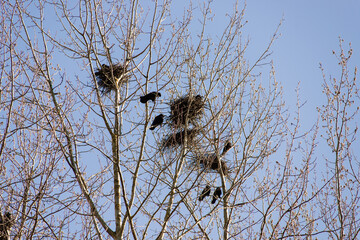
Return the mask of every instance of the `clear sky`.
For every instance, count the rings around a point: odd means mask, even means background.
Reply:
[[[336,58],[332,55],[332,50],[339,51],[339,36],[345,40],[344,45],[346,50],[350,41],[354,50],[351,64],[359,66],[360,60],[360,32],[358,28],[360,21],[360,0],[318,0],[314,1],[310,0],[299,1],[279,0],[270,1],[268,0],[256,0],[247,2],[247,9],[245,13],[245,19],[249,21],[245,30],[251,40],[250,53],[256,55],[257,49],[263,49],[271,37],[275,29],[283,17],[284,21],[280,29],[281,37],[274,43],[272,58],[275,64],[277,80],[281,82],[284,87],[285,93],[285,98],[288,104],[294,104],[296,100],[294,89],[300,81],[301,96],[303,101],[308,101],[304,108],[305,117],[313,122],[317,116],[313,115],[315,108],[320,102],[324,102],[325,98],[321,93],[322,76],[319,67],[319,63],[321,62],[327,74],[334,77],[339,76],[341,68],[337,65]]]

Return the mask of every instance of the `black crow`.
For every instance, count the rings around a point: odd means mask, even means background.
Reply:
[[[163,114],[159,114],[161,115],[156,116],[153,121],[152,126],[151,124],[150,130],[154,130],[156,127],[162,124],[164,119],[164,115]]]
[[[222,154],[220,155],[224,155],[232,146],[231,142],[229,141],[231,140],[227,140],[225,145],[224,145]]]
[[[150,100],[154,102],[155,102],[156,97],[161,97],[161,93],[159,92],[153,92],[149,93],[143,96],[140,96],[140,101],[141,103],[145,103]]]
[[[203,190],[201,194],[198,199],[200,200],[198,201],[202,201],[205,197],[210,196],[211,190],[211,188],[208,184]]]
[[[217,187],[215,191],[214,190],[213,198],[211,203],[213,204],[215,203],[217,199],[221,197],[222,192],[220,187]]]

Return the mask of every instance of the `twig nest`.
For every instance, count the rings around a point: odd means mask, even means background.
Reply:
[[[197,129],[191,129],[187,130],[183,130],[175,133],[170,134],[163,139],[162,142],[161,147],[162,145],[162,149],[165,149],[177,147],[183,145],[184,145],[186,139],[187,141],[187,145],[191,147],[193,144],[194,146],[194,139],[199,132],[199,130]]]
[[[211,171],[212,170],[216,171],[219,173],[222,171],[225,176],[227,176],[229,172],[229,170],[227,166],[225,161],[220,159],[214,152],[213,154],[209,154],[199,155],[196,157],[196,161],[203,169]]]
[[[101,68],[99,69],[98,70],[95,74],[97,78],[98,85],[101,91],[101,92],[105,94],[110,92],[113,90],[115,90],[128,81],[129,77],[126,73],[127,73],[127,71],[126,67],[125,67],[119,63],[120,64],[112,65],[112,67],[111,67],[105,64],[102,64]]]
[[[176,127],[179,126],[183,126],[190,122],[194,123],[196,120],[200,118],[204,111],[204,108],[205,104],[202,96],[200,95],[193,96],[187,95],[188,96],[181,97],[172,101],[170,104],[170,108],[171,112],[170,119],[171,124]]]

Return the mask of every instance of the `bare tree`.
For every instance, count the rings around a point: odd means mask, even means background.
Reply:
[[[360,220],[358,215],[360,198],[359,187],[359,162],[353,151],[353,144],[356,140],[358,128],[355,121],[357,115],[359,111],[359,89],[356,81],[357,69],[355,66],[352,74],[348,66],[352,55],[352,49],[350,44],[348,52],[344,49],[343,44],[344,40],[339,39],[340,50],[339,54],[333,53],[337,58],[338,63],[341,68],[341,73],[339,77],[333,77],[327,78],[322,67],[324,81],[323,88],[327,99],[327,103],[319,109],[326,133],[322,136],[332,153],[325,156],[329,167],[328,174],[331,180],[322,199],[319,203],[323,214],[322,221],[329,233],[329,238],[334,239],[355,239],[359,236]]]
[[[1,121],[1,211],[13,214],[10,235],[15,239],[54,238],[93,239],[252,239],[311,238],[326,233],[335,238],[356,238],[358,233],[357,194],[347,201],[348,194],[358,186],[358,162],[349,149],[357,134],[346,129],[348,121],[353,120],[357,111],[347,110],[358,97],[355,79],[349,82],[346,68],[349,57],[341,53],[342,78],[330,87],[326,79],[324,86],[329,105],[319,109],[327,129],[328,142],[336,157],[334,175],[329,161],[329,175],[320,183],[316,183],[315,159],[314,155],[320,129],[317,122],[311,130],[301,130],[300,112],[302,104],[299,97],[296,115],[288,113],[274,69],[269,58],[271,46],[277,37],[277,30],[266,48],[252,64],[244,58],[248,44],[242,37],[245,7],[235,6],[233,12],[228,14],[228,23],[215,38],[210,32],[213,16],[210,1],[197,6],[189,5],[179,17],[172,11],[173,3],[167,0],[144,3],[137,1],[128,2],[84,1],[19,1],[2,4]],[[259,65],[269,67],[269,78],[257,73]],[[149,101],[140,101],[140,97],[153,93]],[[331,94],[333,89],[344,91],[346,95]],[[206,186],[206,194],[198,200]],[[149,132],[152,123],[156,128]]]

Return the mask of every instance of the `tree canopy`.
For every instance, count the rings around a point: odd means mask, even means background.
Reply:
[[[227,24],[215,34],[211,31],[214,15],[210,0],[176,9],[172,1],[51,1],[9,1],[2,4],[0,43],[1,54],[0,125],[0,239],[185,239],[296,239],[326,237],[333,239],[357,239],[360,229],[360,201],[359,160],[352,150],[357,139],[357,116],[360,106],[356,69],[347,68],[353,51],[340,38],[339,49],[334,54],[339,64],[336,77],[329,77],[323,67],[323,94],[327,104],[318,106],[319,119],[310,130],[301,128],[301,111],[303,103],[298,90],[298,106],[287,106],[271,60],[271,47],[278,36],[279,27],[264,50],[259,50],[259,58],[252,63],[245,58],[249,41],[241,34],[246,25],[245,6],[236,3],[226,19]],[[318,153],[318,144],[323,144],[327,152]],[[262,74],[258,72],[260,66],[264,66]]]

